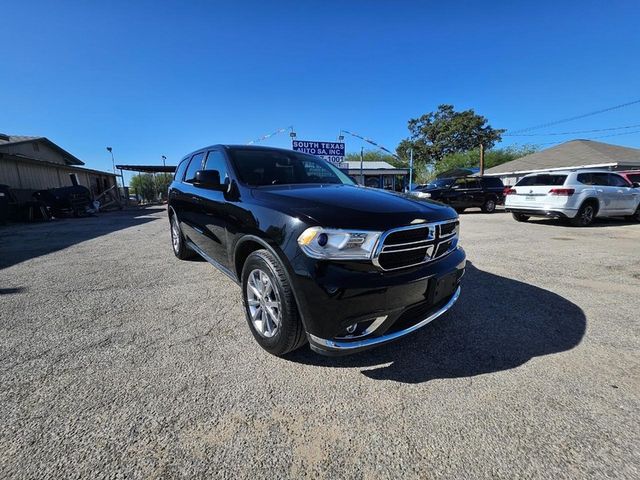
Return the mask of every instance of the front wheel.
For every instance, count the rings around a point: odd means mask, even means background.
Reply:
[[[571,225],[578,227],[585,227],[591,225],[593,222],[596,214],[596,210],[594,204],[589,202],[582,205],[578,211],[576,216],[570,220]]]
[[[640,205],[639,205],[636,210],[634,214],[627,217],[628,220],[630,221],[639,222],[640,224]]]
[[[528,215],[520,214],[522,213],[513,212],[512,215],[514,219],[515,220],[519,222],[526,222],[528,221],[530,217]]]
[[[298,313],[291,286],[287,279],[284,268],[278,259],[267,250],[257,250],[249,255],[242,270],[242,281],[243,301],[248,324],[253,336],[261,347],[273,355],[280,356],[299,348],[306,343],[306,335]]]

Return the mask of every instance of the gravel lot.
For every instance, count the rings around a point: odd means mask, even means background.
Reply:
[[[640,478],[640,226],[613,221],[582,230],[543,220],[519,225],[506,214],[462,214],[462,241],[470,261],[460,301],[454,309],[413,336],[370,352],[336,359],[318,356],[306,348],[282,360],[264,353],[253,340],[243,317],[238,287],[204,261],[181,262],[172,255],[165,209],[155,208],[40,224],[0,227],[0,478],[131,478],[210,477],[453,478]]]

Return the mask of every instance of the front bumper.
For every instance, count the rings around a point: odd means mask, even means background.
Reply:
[[[302,273],[299,263],[293,280],[296,297],[311,348],[320,353],[331,355],[356,352],[397,339],[418,329],[430,322],[451,308],[459,296],[459,287],[466,261],[464,250],[457,248],[442,258],[420,266],[392,272],[371,268],[359,270],[353,265],[303,260],[307,265]],[[347,334],[344,329],[355,324],[369,327],[354,336]]]
[[[461,289],[459,285],[454,293],[445,304],[435,310],[426,317],[407,327],[402,329],[386,333],[380,336],[363,339],[357,339],[352,341],[323,339],[310,334],[308,335],[311,347],[316,352],[328,355],[335,354],[343,354],[352,353],[370,348],[395,340],[413,332],[423,327],[437,318],[446,312],[455,304],[459,297]]]

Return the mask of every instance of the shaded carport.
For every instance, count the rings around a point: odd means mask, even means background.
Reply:
[[[128,201],[129,195],[128,187],[124,187],[124,178],[122,175],[122,171],[129,171],[139,173],[149,173],[154,175],[154,182],[155,180],[155,174],[160,173],[168,173],[172,174],[176,171],[176,166],[168,165],[128,165],[115,165],[120,170],[123,181],[123,187],[125,190],[125,197]]]

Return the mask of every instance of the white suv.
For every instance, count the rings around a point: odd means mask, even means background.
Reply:
[[[598,170],[579,170],[532,174],[525,176],[513,187],[505,189],[505,210],[513,213],[514,219],[521,222],[526,221],[532,216],[539,216],[569,219],[574,226],[586,226],[591,224],[596,217],[626,216],[635,221],[640,222],[640,184],[631,184],[623,177],[613,172]]]

